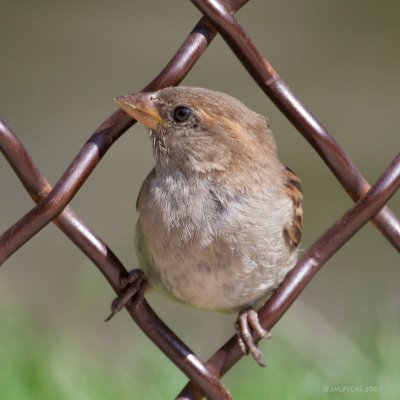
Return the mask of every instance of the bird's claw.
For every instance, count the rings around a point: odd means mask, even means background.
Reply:
[[[144,298],[144,294],[147,288],[147,281],[142,271],[138,269],[134,269],[125,277],[121,279],[120,287],[121,293],[118,297],[114,299],[111,305],[111,313],[104,321],[107,322],[113,318],[115,314],[122,310],[132,299],[133,301],[133,306],[135,306]]]
[[[251,354],[259,366],[264,367],[266,366],[263,360],[263,355],[256,342],[256,340],[262,338],[269,339],[271,336],[270,332],[263,328],[259,320],[257,312],[251,308],[247,308],[240,312],[236,323],[236,327],[238,339],[238,343],[241,349],[244,354]]]

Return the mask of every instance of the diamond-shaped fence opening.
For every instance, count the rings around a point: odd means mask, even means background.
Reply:
[[[267,329],[271,329],[297,298],[307,284],[332,255],[342,247],[366,222],[371,221],[396,249],[400,250],[400,221],[385,205],[398,188],[400,181],[400,154],[395,158],[372,187],[368,184],[349,157],[325,128],[303,105],[260,52],[233,15],[245,4],[247,0],[191,0],[204,15],[163,70],[143,90],[154,90],[179,84],[199,59],[218,32],[259,86],[317,152],[355,204],[306,250],[295,267],[273,295],[259,311],[260,320]],[[52,188],[18,139],[3,121],[0,126],[0,144],[1,150],[36,205],[0,236],[0,263],[4,263],[8,258],[50,222],[54,222],[71,241],[89,257],[119,295],[121,278],[126,276],[127,271],[117,257],[99,237],[67,206],[104,155],[124,132],[136,122],[120,109],[102,123],[86,143],[59,180]],[[134,306],[129,304],[127,311],[150,339],[186,374],[190,381],[180,394],[179,399],[196,399],[205,396],[211,399],[230,399],[230,393],[219,380],[243,355],[234,336],[226,343],[205,363],[201,360],[163,323],[145,300]]]

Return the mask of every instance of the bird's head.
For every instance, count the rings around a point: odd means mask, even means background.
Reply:
[[[252,163],[265,163],[272,158],[276,160],[276,146],[268,125],[268,121],[262,116],[249,109],[239,101],[230,96],[223,93],[201,88],[187,87],[172,87],[153,92],[142,92],[135,94],[122,96],[115,99],[116,103],[132,117],[149,128],[153,141],[154,151],[158,169],[174,169],[185,174],[190,173],[204,174],[226,172],[232,170],[252,168]]]

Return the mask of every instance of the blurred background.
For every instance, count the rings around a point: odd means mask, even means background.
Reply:
[[[62,0],[50,1],[2,1],[0,17],[0,115],[18,135],[46,177],[54,184],[96,127],[117,108],[111,99],[118,95],[138,91],[160,71],[201,16],[189,1],[88,1],[79,3]],[[7,261],[0,272],[0,399],[173,399],[188,379],[154,347],[123,311],[110,323],[103,322],[114,294],[93,265],[55,226],[48,226]],[[400,390],[399,376],[400,338],[399,254],[370,223],[328,262],[273,331],[273,339],[261,345],[269,368],[261,369],[248,357],[223,378],[235,398],[328,399],[396,399]],[[399,1],[304,1],[252,0],[238,14],[238,19],[283,79],[333,135],[372,184],[399,151],[400,57]],[[281,157],[303,180],[305,221],[303,246],[304,250],[353,204],[312,148],[259,89],[220,37],[216,39],[183,83],[189,85],[225,91],[270,118]],[[71,206],[117,254],[128,269],[137,268],[133,244],[133,229],[136,219],[135,202],[141,183],[153,164],[151,144],[143,126],[134,126],[115,144],[74,199]],[[170,327],[204,359],[232,335],[235,316],[193,310],[152,294],[147,298]],[[31,201],[4,159],[0,157],[0,232],[6,229],[33,206]],[[389,202],[393,210],[400,216],[399,193]],[[362,387],[363,391],[346,393],[344,387]]]

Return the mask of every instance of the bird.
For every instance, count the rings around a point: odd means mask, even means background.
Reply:
[[[199,309],[239,313],[236,325],[238,341],[243,352],[252,355],[259,365],[264,366],[262,353],[254,339],[256,335],[267,338],[271,335],[261,324],[256,310],[268,299],[297,261],[303,225],[302,196],[301,180],[278,159],[276,143],[268,119],[250,109],[237,99],[225,93],[199,87],[177,86],[150,92],[140,92],[117,97],[115,101],[127,114],[148,128],[152,143],[155,165],[142,184],[136,205],[139,216],[136,227],[135,242],[140,267],[146,274],[147,288],[157,287],[170,297]],[[114,300],[112,307],[113,314],[123,308],[128,300],[126,296]]]

